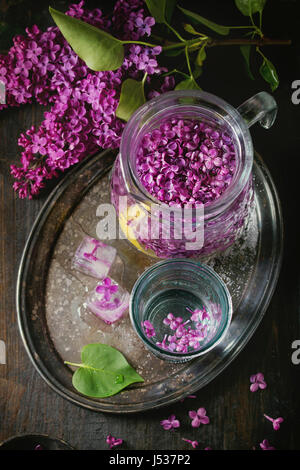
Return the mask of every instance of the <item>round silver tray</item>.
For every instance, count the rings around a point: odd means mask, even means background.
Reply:
[[[102,203],[109,202],[109,185],[108,174],[115,157],[115,152],[105,151],[87,159],[67,174],[50,195],[35,222],[25,247],[19,269],[16,298],[19,328],[25,347],[34,366],[46,382],[59,394],[74,403],[95,411],[121,413],[128,413],[142,411],[173,403],[205,386],[225,369],[242,350],[257,328],[265,312],[274,291],[280,270],[282,254],[283,226],[279,199],[270,175],[261,158],[256,154],[253,170],[255,204],[241,239],[225,252],[206,261],[223,278],[233,298],[234,315],[227,336],[214,350],[188,363],[174,364],[159,359],[146,350],[132,329],[128,315],[115,325],[106,325],[84,308],[85,298],[97,281],[75,271],[71,264],[74,253],[84,234],[96,237],[97,207]],[[118,348],[145,379],[144,383],[136,384],[116,395],[103,399],[89,398],[78,393],[72,386],[72,370],[64,364],[64,360],[79,362],[81,346],[93,342],[102,342]],[[137,277],[149,266],[158,261],[140,252],[125,239],[111,242],[117,249],[118,255],[110,275],[130,291]]]

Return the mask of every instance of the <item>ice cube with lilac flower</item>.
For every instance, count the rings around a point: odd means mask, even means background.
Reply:
[[[73,267],[83,273],[101,280],[106,277],[113,263],[116,256],[116,250],[115,248],[100,241],[86,235],[77,249],[73,261]]]
[[[91,295],[87,300],[87,306],[90,311],[106,323],[111,324],[121,319],[128,310],[129,302],[129,293],[117,283],[109,277],[105,277],[102,281],[98,283],[95,289]]]

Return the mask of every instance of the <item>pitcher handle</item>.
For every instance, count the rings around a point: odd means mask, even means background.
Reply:
[[[250,98],[242,104],[237,108],[238,111],[246,122],[247,126],[250,127],[258,121],[263,128],[269,129],[273,124],[275,120],[277,113],[277,105],[275,100],[272,95],[268,93],[263,91],[258,93]]]

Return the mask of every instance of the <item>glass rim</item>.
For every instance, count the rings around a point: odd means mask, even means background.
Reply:
[[[201,99],[205,102],[210,103],[215,105],[227,113],[234,121],[234,125],[230,124],[231,128],[235,130],[240,128],[244,149],[245,163],[239,167],[239,172],[235,173],[235,178],[221,196],[212,202],[204,205],[205,215],[210,218],[218,215],[221,211],[230,206],[239,195],[245,187],[249,179],[252,170],[253,160],[253,146],[251,136],[247,125],[240,113],[231,105],[221,98],[213,94],[199,90],[176,90],[163,93],[163,94],[153,98],[145,103],[139,108],[134,113],[126,124],[123,131],[120,146],[120,166],[125,182],[129,179],[134,181],[135,184],[142,196],[135,195],[129,188],[129,193],[137,200],[144,203],[149,203],[158,207],[164,206],[170,209],[175,213],[183,208],[178,208],[159,201],[150,194],[141,183],[139,179],[135,174],[130,163],[130,153],[134,131],[141,121],[144,114],[161,103],[163,111],[168,107],[167,103],[179,98],[188,98]],[[239,162],[241,159],[240,150],[238,156]],[[196,109],[197,105],[191,105]],[[181,106],[176,103],[176,107]],[[149,117],[147,124],[151,119]]]
[[[154,351],[165,358],[176,359],[183,361],[187,359],[191,359],[207,353],[219,344],[227,333],[232,319],[233,312],[232,299],[229,291],[225,283],[219,275],[209,266],[197,261],[184,258],[174,258],[160,261],[151,266],[142,273],[135,283],[131,292],[129,304],[129,314],[132,326],[140,339],[144,342],[149,349]],[[144,333],[139,323],[136,319],[133,311],[134,309],[134,300],[139,287],[147,278],[154,271],[162,267],[172,263],[185,263],[192,267],[199,269],[200,267],[204,271],[206,275],[218,283],[222,290],[226,301],[227,310],[226,315],[226,320],[222,329],[212,341],[208,343],[208,347],[204,346],[200,351],[195,350],[187,353],[183,353],[165,350],[150,341]]]

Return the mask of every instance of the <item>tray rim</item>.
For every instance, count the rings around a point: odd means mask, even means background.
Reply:
[[[30,335],[22,317],[22,281],[24,272],[26,267],[27,255],[34,240],[35,234],[38,228],[43,226],[57,200],[68,187],[73,177],[78,175],[82,167],[86,168],[94,163],[100,156],[105,157],[106,154],[115,153],[113,149],[108,149],[99,152],[86,158],[68,172],[51,192],[42,206],[34,222],[26,241],[18,269],[16,289],[16,304],[18,328],[25,349],[35,369],[52,390],[62,397],[74,404],[93,411],[110,413],[115,414],[130,414],[147,411],[176,403],[184,396],[170,398],[167,402],[161,402],[154,404],[150,401],[148,408],[142,409],[138,408],[134,409],[129,409],[120,404],[120,410],[108,409],[101,407],[101,403],[97,406],[89,401],[89,398],[71,391],[67,389],[48,372],[48,370],[35,352]],[[275,218],[277,222],[276,228],[278,247],[278,254],[277,258],[274,262],[270,271],[271,286],[266,286],[264,293],[259,302],[257,307],[261,312],[253,325],[251,330],[247,335],[232,352],[231,356],[226,358],[226,362],[219,365],[217,374],[213,373],[199,386],[191,387],[185,395],[187,395],[201,389],[212,381],[228,367],[245,347],[254,334],[262,320],[274,293],[280,273],[282,263],[283,253],[284,228],[281,204],[276,187],[268,168],[259,154],[255,151],[255,162],[263,173],[267,181],[274,202],[273,209],[276,213]],[[94,180],[99,178],[99,173],[107,173],[107,168],[95,174],[90,180],[81,196],[87,193],[94,184]]]

